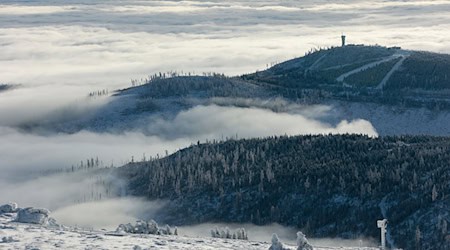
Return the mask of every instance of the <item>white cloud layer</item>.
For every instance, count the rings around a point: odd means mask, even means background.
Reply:
[[[140,161],[145,153],[147,157],[150,156],[163,155],[166,149],[172,152],[178,149],[189,145],[190,141],[183,139],[164,140],[155,136],[145,136],[140,133],[108,134],[100,134],[84,131],[74,134],[58,134],[49,136],[23,133],[19,131],[3,127],[0,127],[0,136],[2,139],[0,146],[0,171],[3,173],[0,176],[0,181],[9,181],[13,182],[17,179],[27,179],[35,176],[35,174],[46,170],[65,169],[71,168],[72,165],[76,165],[85,160],[98,157],[103,162],[105,166],[120,166],[130,161],[132,157]]]
[[[146,129],[153,134],[157,134],[177,138],[208,139],[215,138],[219,139],[223,136],[229,137],[233,137],[237,134],[239,138],[245,138],[262,137],[274,135],[326,134],[337,134],[348,133],[367,134],[371,136],[377,136],[377,132],[369,122],[364,120],[342,121],[335,126],[321,122],[304,114],[279,113],[269,110],[257,108],[222,107],[214,105],[207,106],[198,106],[180,113],[172,120],[157,120],[150,123]],[[314,110],[318,111],[318,108],[303,107],[304,113],[308,114],[308,110]],[[318,116],[321,114],[314,114]]]
[[[0,82],[30,84],[64,84],[114,87],[127,85],[131,78],[140,78],[157,71],[180,70],[201,72],[213,71],[237,74],[249,72],[263,68],[268,63],[283,60],[302,55],[312,47],[338,45],[341,32],[347,33],[349,43],[381,44],[390,46],[397,45],[410,49],[430,50],[450,53],[450,1],[367,1],[363,0],[341,1],[308,0],[304,1],[247,1],[241,0],[225,1],[101,1],[53,1],[49,0],[23,1],[4,0],[0,5]]]
[[[53,212],[51,216],[64,225],[68,225],[86,227],[93,227],[97,229],[103,228],[109,230],[115,230],[119,224],[134,223],[136,220],[148,218],[153,218],[158,209],[162,208],[165,202],[157,201],[150,202],[142,199],[129,197],[127,198],[118,198],[101,201],[76,204],[61,208]]]
[[[164,155],[166,150],[171,153],[194,142],[229,137],[249,138],[279,135],[358,133],[377,137],[377,133],[370,123],[364,120],[344,121],[334,125],[321,122],[315,118],[323,112],[321,107],[303,107],[303,113],[277,113],[273,111],[259,108],[224,107],[213,105],[207,106],[196,106],[186,111],[180,112],[174,119],[153,119],[141,124],[142,128],[137,128],[133,131],[116,134],[83,131],[73,134],[40,134],[24,133],[15,129],[0,126],[0,137],[3,141],[0,145],[0,170],[4,173],[0,178],[7,177],[7,173],[15,173],[20,176],[28,172],[34,173],[50,169],[66,169],[82,160],[99,157],[108,167],[112,162],[116,166],[122,165],[130,160],[132,156],[137,160],[141,159],[144,154],[148,156]],[[312,110],[317,113],[311,115]],[[67,113],[73,113],[70,109]],[[145,136],[142,132],[146,134],[152,136]]]

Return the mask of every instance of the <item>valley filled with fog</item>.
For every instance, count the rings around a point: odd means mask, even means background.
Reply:
[[[122,181],[94,170],[71,171],[84,166],[90,159],[95,159],[99,168],[119,167],[133,161],[166,156],[197,142],[235,138],[249,138],[279,135],[358,133],[376,137],[380,133],[364,114],[366,109],[345,106],[330,102],[317,105],[302,105],[281,99],[266,100],[257,98],[220,99],[191,105],[172,114],[140,118],[138,125],[130,128],[127,122],[123,122],[124,129],[103,129],[98,121],[111,118],[112,123],[120,125],[120,118],[114,118],[110,110],[120,106],[120,112],[127,112],[127,97],[115,96],[116,90],[132,87],[131,79],[141,83],[154,73],[175,71],[197,75],[213,72],[234,76],[266,69],[273,64],[304,55],[313,48],[340,46],[340,35],[345,32],[349,43],[373,45],[400,46],[405,49],[450,53],[450,1],[331,1],[327,0],[287,1],[149,1],[128,0],[70,1],[42,0],[18,1],[2,0],[0,6],[0,83],[13,86],[5,90],[0,89],[0,202],[15,201],[24,206],[42,206],[54,211],[53,216],[62,223],[87,227],[108,228],[144,217],[151,218],[166,201],[148,201],[138,198],[121,198]],[[283,230],[292,230],[272,224],[259,239],[269,237],[275,229],[284,238]],[[52,130],[35,124],[64,124],[66,130]],[[192,232],[208,232],[210,224],[192,228]],[[105,90],[109,93],[92,98],[89,93]],[[102,216],[75,216],[96,211],[101,211]],[[108,190],[99,183],[110,182],[114,191]],[[100,117],[93,124],[91,117]],[[96,129],[85,129],[85,124]],[[264,230],[255,228],[254,233]]]

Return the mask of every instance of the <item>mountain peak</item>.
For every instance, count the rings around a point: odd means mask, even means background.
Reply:
[[[392,47],[357,45],[350,44],[343,46],[309,51],[305,56],[293,59],[276,65],[264,71],[246,76],[252,79],[287,87],[305,87],[325,85],[364,89],[393,91],[406,90],[419,90],[434,91],[446,89],[450,89],[450,55],[429,52],[405,50],[398,47]]]

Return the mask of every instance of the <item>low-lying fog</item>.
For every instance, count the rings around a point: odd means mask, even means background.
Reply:
[[[178,114],[175,118],[170,120],[157,119],[144,124],[142,129],[153,135],[144,134],[139,130],[116,133],[96,133],[83,130],[74,134],[54,133],[47,134],[37,133],[28,133],[13,127],[0,126],[0,137],[2,141],[0,145],[0,202],[15,200],[22,204],[46,206],[51,209],[67,204],[66,197],[73,197],[72,192],[82,192],[83,188],[90,186],[83,184],[82,173],[53,173],[67,171],[87,166],[87,162],[95,159],[97,167],[116,167],[121,166],[131,161],[139,161],[157,156],[162,157],[199,141],[212,140],[222,140],[227,138],[249,138],[279,135],[358,133],[376,136],[376,132],[370,123],[364,120],[342,121],[335,126],[321,122],[307,115],[287,113],[276,113],[270,110],[255,108],[223,107],[212,105],[207,106],[197,106]],[[71,108],[63,108],[67,112],[71,112]]]
[[[88,228],[115,230],[119,224],[126,223],[133,223],[137,220],[143,217],[150,218],[157,213],[158,210],[164,206],[164,201],[146,201],[142,199],[134,198],[116,198],[103,201],[82,203],[56,210],[52,215],[57,221],[66,225],[70,225]],[[283,243],[296,245],[296,233],[299,229],[288,227],[275,223],[268,225],[260,226],[247,223],[243,224],[233,223],[206,223],[202,224],[178,227],[179,236],[202,237],[211,237],[211,230],[216,228],[220,229],[228,227],[232,233],[239,228],[244,228],[247,232],[249,240],[255,241],[270,242],[273,233],[277,234]],[[328,238],[308,238],[309,242],[315,246],[328,247],[342,247],[377,246],[375,239],[367,238],[352,239]],[[159,226],[164,226],[161,222]]]
[[[106,172],[96,172],[96,168],[77,170],[92,161],[101,168],[121,166],[132,160],[138,161],[159,155],[164,156],[199,140],[212,139],[220,140],[227,137],[249,138],[276,135],[287,135],[327,133],[361,133],[377,136],[376,132],[369,122],[363,120],[343,121],[335,126],[321,122],[315,118],[320,112],[312,114],[312,110],[322,110],[309,107],[297,107],[297,113],[277,113],[268,109],[244,107],[228,107],[209,105],[196,107],[180,113],[172,120],[154,120],[145,125],[147,131],[152,130],[153,136],[145,135],[138,130],[122,133],[96,133],[83,130],[73,134],[52,133],[48,134],[24,132],[14,127],[0,126],[0,137],[3,141],[0,145],[0,202],[17,201],[21,207],[29,206],[46,207],[53,211],[52,215],[59,222],[66,225],[109,229],[113,230],[121,223],[133,222],[141,218],[150,218],[164,205],[163,201],[153,202],[131,197],[117,197],[124,192],[124,182],[111,176]],[[244,227],[249,231],[250,240],[269,241],[272,233],[276,233],[287,243],[293,242],[296,229],[286,228],[279,225],[257,226],[247,225],[227,225],[231,228]],[[213,225],[206,224],[180,228],[180,234],[191,236],[208,236]],[[92,108],[107,102],[107,98],[99,104],[84,107],[76,101],[70,107],[64,107],[64,112],[55,112],[66,116],[73,111],[78,119],[83,116],[82,109],[89,113]],[[320,240],[312,241],[316,245],[330,246],[358,246],[359,241],[344,241],[336,239],[328,241]],[[36,120],[31,111],[29,118],[25,115],[20,118],[30,121]],[[54,121],[60,120],[52,114]],[[11,118],[17,114],[10,113]],[[363,241],[364,246],[370,243]],[[19,112],[22,108],[16,107]]]

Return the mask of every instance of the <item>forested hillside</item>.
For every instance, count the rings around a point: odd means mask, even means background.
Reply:
[[[315,136],[275,137],[261,139],[235,140],[194,145],[165,158],[130,164],[119,169],[117,174],[128,180],[128,192],[132,195],[145,196],[151,199],[163,198],[171,201],[161,212],[161,220],[176,224],[190,224],[210,221],[268,223],[274,222],[297,227],[312,237],[342,237],[346,238],[367,237],[379,238],[376,220],[382,218],[389,219],[388,240],[397,247],[408,249],[419,247],[423,249],[448,249],[450,244],[447,224],[450,220],[450,201],[448,196],[450,188],[450,139],[441,137],[419,136],[386,137],[372,138],[356,135],[319,135]]]
[[[393,74],[386,89],[414,89],[437,90],[450,90],[450,56],[445,54],[440,54],[428,52],[414,52],[403,62],[402,69]]]
[[[411,107],[426,107],[430,109],[441,108],[450,109],[450,55],[418,51],[404,50],[398,47],[391,47],[355,45],[342,46],[315,50],[308,53],[303,57],[296,58],[276,65],[266,70],[241,76],[243,79],[282,90],[287,88],[291,90],[287,96],[298,98],[297,93],[306,89],[325,91],[325,96],[348,101],[367,102],[373,102],[406,106]]]
[[[156,77],[148,80],[145,84],[127,89],[121,90],[117,93],[117,96],[134,94],[141,99],[148,98],[162,98],[185,97],[207,98],[214,97],[257,97],[261,95],[266,96],[274,95],[275,94],[266,91],[257,85],[251,84],[236,78],[231,78],[216,74],[213,76],[177,76],[168,78]]]

